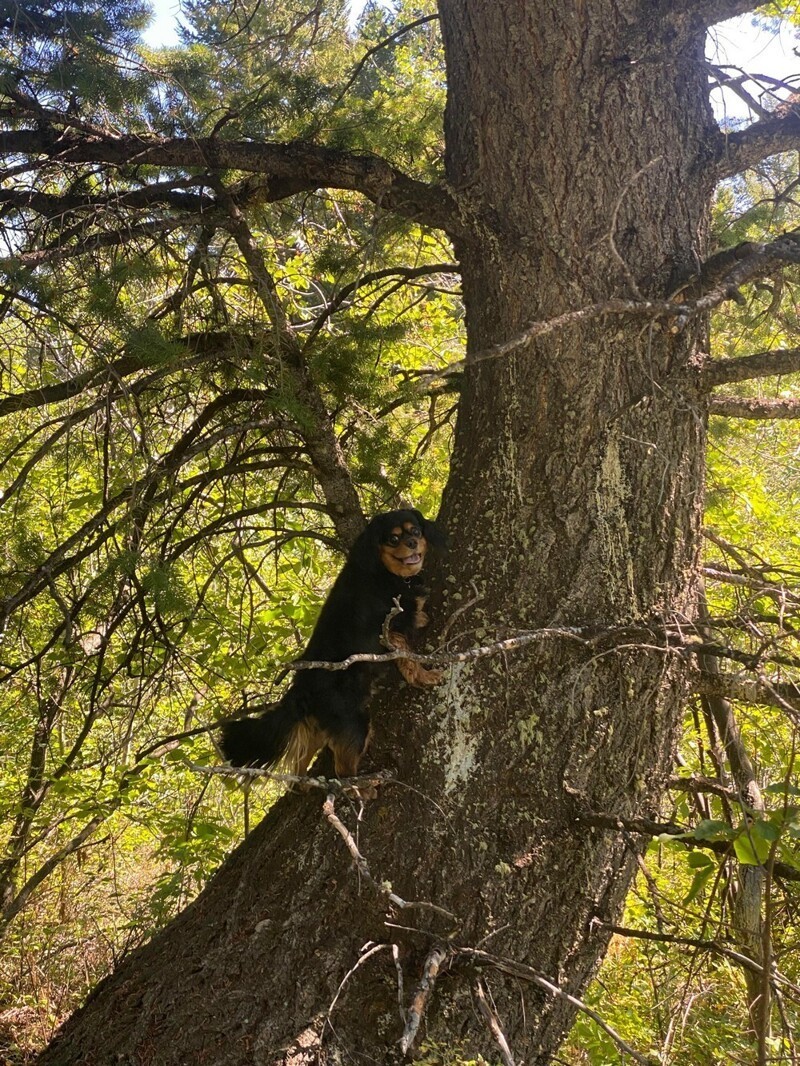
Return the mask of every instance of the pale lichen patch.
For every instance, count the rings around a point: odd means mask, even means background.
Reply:
[[[450,673],[448,689],[444,703],[444,713],[432,749],[440,754],[444,768],[444,790],[447,795],[468,781],[475,767],[477,752],[477,740],[471,724],[479,704],[470,679],[473,664],[462,663],[454,665]]]

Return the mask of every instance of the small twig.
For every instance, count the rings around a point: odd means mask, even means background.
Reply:
[[[343,839],[351,855],[362,878],[375,890],[398,909],[418,909],[431,912],[445,918],[454,925],[459,924],[455,915],[438,905],[425,901],[407,901],[392,891],[390,882],[378,882],[373,876],[351,833],[338,817],[334,809],[334,794],[329,794],[322,808],[326,818]]]
[[[456,955],[471,959],[474,963],[487,965],[516,978],[533,983],[551,994],[562,998],[594,1020],[615,1043],[636,1062],[644,1066],[657,1066],[658,1060],[642,1054],[629,1045],[601,1016],[583,1001],[562,989],[551,980],[527,965],[473,948],[464,947],[457,949]]]
[[[632,293],[638,299],[644,299],[637,282],[627,262],[621,254],[616,244],[615,236],[617,228],[619,214],[623,203],[632,186],[650,169],[663,160],[663,156],[659,155],[640,168],[624,185],[615,205],[607,236],[612,253],[622,269]]]
[[[407,1056],[414,1043],[429,999],[432,992],[442,963],[447,956],[447,951],[440,946],[436,946],[429,954],[426,960],[421,980],[415,992],[407,1014],[406,1026],[400,1041],[402,1054]]]
[[[375,787],[392,782],[394,776],[388,771],[379,771],[373,774],[349,778],[331,779],[320,776],[309,776],[275,772],[261,767],[235,767],[224,765],[206,766],[189,762],[190,769],[200,774],[228,777],[244,781],[262,778],[282,784],[295,784],[328,792],[337,792],[343,794],[349,794],[362,788]]]
[[[397,989],[398,1007],[401,1020],[405,1025],[406,1019],[406,1015],[404,997],[404,980],[402,966],[400,960],[399,946],[392,942],[392,955],[396,970],[397,976]]]
[[[355,663],[366,662],[388,662],[401,658],[423,663],[432,663],[444,665],[476,659],[524,646],[533,642],[550,638],[567,638],[584,644],[588,643],[587,638],[581,634],[589,631],[590,627],[583,629],[576,627],[551,627],[525,633],[483,646],[471,648],[461,652],[446,653],[437,651],[427,655],[411,652],[405,649],[400,649],[384,653],[358,653],[338,662],[301,660],[288,664],[287,669],[294,670],[324,669],[336,671],[347,669]]]
[[[484,987],[483,979],[478,979],[473,987],[476,1002],[479,1012],[486,1022],[500,1050],[501,1057],[505,1066],[516,1066],[515,1062],[506,1037],[500,1025],[497,1015],[488,1001]]]
[[[439,18],[438,13],[421,16],[408,24],[402,26],[367,50],[357,63],[344,86],[328,109],[329,114],[334,111],[353,85],[370,57],[405,34],[418,27]]]
[[[457,618],[477,603],[484,597],[478,590],[474,580],[469,582],[474,594],[472,598],[463,603],[450,614],[447,620],[441,635],[441,644],[445,643],[452,628]]]
[[[361,954],[355,963],[345,975],[339,985],[333,999],[328,1008],[323,1026],[322,1033],[326,1025],[332,1026],[330,1020],[331,1015],[341,993],[349,979],[362,964],[369,958],[381,950],[389,946],[387,943],[377,943],[370,947]]]
[[[393,607],[386,616],[383,623],[381,633],[381,644],[388,649],[393,649],[393,645],[390,637],[390,627],[391,623],[395,617],[403,612],[399,597],[393,597]]]

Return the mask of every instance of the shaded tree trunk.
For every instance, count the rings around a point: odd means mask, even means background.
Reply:
[[[694,611],[705,416],[692,369],[700,325],[673,334],[618,315],[595,319],[549,334],[500,359],[480,356],[536,321],[618,295],[668,296],[691,275],[704,249],[712,175],[706,161],[713,128],[702,66],[704,27],[658,21],[627,0],[582,4],[440,0],[448,66],[447,175],[462,212],[454,238],[463,273],[470,359],[465,377],[452,469],[441,516],[453,542],[446,572],[436,575],[439,623],[473,598],[448,633],[463,647],[539,626],[601,624],[681,617]],[[453,952],[485,943],[492,953],[525,962],[574,995],[584,988],[605,948],[602,922],[616,919],[636,863],[625,838],[582,824],[584,810],[629,816],[655,813],[670,762],[684,691],[681,660],[654,646],[583,645],[563,640],[450,669],[446,684],[429,696],[401,691],[393,675],[376,707],[373,763],[394,768],[401,784],[385,786],[359,822],[344,799],[335,808],[358,842],[375,878],[405,900],[429,902],[454,914],[454,921],[428,907],[400,908],[358,874],[341,837],[321,812],[320,793],[283,797],[192,906],[105,982],[42,1058],[42,1063],[280,1063],[393,1062],[404,1025],[398,1005],[398,972],[407,1006],[432,947],[446,948],[417,1042],[472,1056],[493,1047],[493,1034],[470,1002],[475,970]],[[528,1065],[549,1063],[574,1018],[571,1004],[496,973],[484,973],[510,1046]]]

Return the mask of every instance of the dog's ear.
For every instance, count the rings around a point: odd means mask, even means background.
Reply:
[[[379,518],[373,518],[355,541],[348,555],[347,563],[354,566],[360,570],[367,572],[377,571],[380,567],[379,552],[381,530]]]
[[[432,521],[424,518],[420,515],[421,521],[420,527],[429,545],[438,552],[442,553],[446,553],[449,545],[447,536],[442,528]]]

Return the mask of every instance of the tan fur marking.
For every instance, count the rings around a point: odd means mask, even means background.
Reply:
[[[405,659],[397,659],[396,665],[407,683],[414,687],[430,687],[440,683],[443,676],[443,670],[431,670],[414,661]],[[397,632],[389,632],[389,641],[395,649],[408,651],[412,650],[405,635]]]
[[[427,596],[417,596],[415,599],[415,612],[413,622],[414,629],[424,629],[429,623],[430,619],[424,608],[427,601]]]
[[[288,746],[281,762],[287,772],[298,775],[305,775],[312,758],[326,744],[326,736],[313,723],[306,719],[295,726],[290,735]]]
[[[359,751],[352,746],[338,742],[334,739],[328,739],[328,746],[334,755],[334,764],[336,776],[341,779],[357,776],[360,761],[367,749],[371,739],[371,727],[363,748]],[[364,800],[377,798],[377,789],[372,786],[358,787],[358,793]]]

